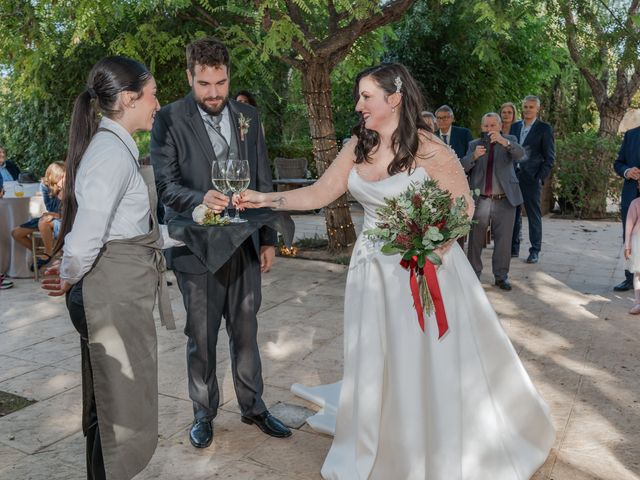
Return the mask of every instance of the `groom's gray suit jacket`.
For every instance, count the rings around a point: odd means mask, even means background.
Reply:
[[[211,176],[211,163],[216,157],[199,110],[193,96],[190,94],[182,99],[163,107],[156,115],[151,138],[151,157],[156,178],[156,184],[160,200],[165,206],[165,220],[169,221],[177,215],[191,212],[195,206],[201,203],[206,192],[212,189]],[[249,129],[245,139],[251,176],[249,188],[258,191],[269,192],[273,190],[271,172],[267,159],[267,150],[257,110],[249,105],[229,100],[229,105],[231,127],[235,129],[235,138],[240,139],[238,120],[240,113],[249,120]],[[189,273],[200,274],[206,272],[206,266],[192,254],[187,247],[171,248],[167,255],[169,268]],[[252,236],[252,240],[257,254],[261,245],[275,245],[277,240],[276,232],[268,228],[264,228]],[[244,154],[245,145],[239,140],[239,151]]]

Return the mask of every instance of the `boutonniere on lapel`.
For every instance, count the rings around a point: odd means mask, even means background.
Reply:
[[[248,145],[246,141],[246,136],[248,133],[250,126],[251,119],[246,117],[241,113],[240,113],[238,117],[238,126],[240,135],[240,139],[243,144],[245,157],[244,158],[248,160]]]

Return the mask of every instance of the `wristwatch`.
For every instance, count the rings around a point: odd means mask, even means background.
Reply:
[[[506,149],[510,149],[511,147],[512,146],[510,141],[508,140],[507,139],[507,143],[505,147]]]

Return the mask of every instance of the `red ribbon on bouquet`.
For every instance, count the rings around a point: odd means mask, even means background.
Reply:
[[[438,330],[439,334],[437,338],[441,338],[448,330],[448,324],[442,296],[437,278],[435,266],[426,258],[424,268],[418,267],[417,256],[413,256],[411,260],[401,260],[400,264],[404,268],[410,270],[410,286],[415,308],[417,312],[419,325],[424,333],[425,326],[424,315],[424,310],[420,296],[420,289],[417,276],[421,275],[425,276],[427,286],[433,302]]]

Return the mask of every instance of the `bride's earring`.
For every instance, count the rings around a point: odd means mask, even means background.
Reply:
[[[395,113],[395,109],[396,111],[395,107],[392,107],[392,113]]]

